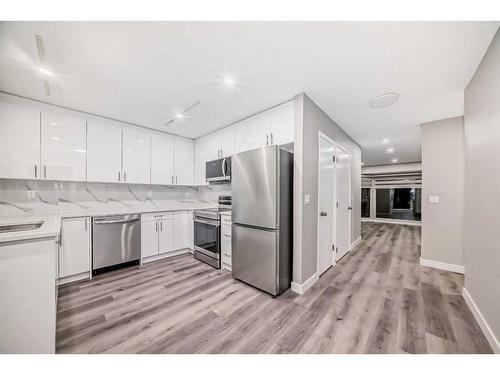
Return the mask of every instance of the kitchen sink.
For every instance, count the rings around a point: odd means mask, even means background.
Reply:
[[[23,231],[33,230],[38,229],[42,226],[44,222],[42,221],[38,222],[14,224],[12,224],[0,225],[0,233],[16,232]]]

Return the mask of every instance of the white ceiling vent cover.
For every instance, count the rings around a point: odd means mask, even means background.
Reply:
[[[372,99],[369,103],[370,107],[375,109],[388,107],[388,106],[392,105],[397,102],[399,98],[399,94],[397,93],[384,93]]]

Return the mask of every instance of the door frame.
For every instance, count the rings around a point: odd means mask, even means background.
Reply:
[[[351,239],[352,235],[352,210],[353,212],[352,203],[353,199],[352,194],[352,154],[339,145],[335,146],[349,156],[350,162],[349,174],[348,181],[349,185],[348,189],[349,193],[349,207],[352,207],[349,211],[349,216],[348,220],[349,224],[348,237],[348,244],[349,242],[348,248],[344,256],[350,252],[352,243]],[[335,184],[337,180],[337,168],[336,166],[334,174],[335,178]],[[334,229],[335,231],[335,239],[338,238],[336,225]],[[335,219],[337,215],[337,209],[336,204],[334,204],[335,208]],[[336,193],[336,185],[335,188],[335,203],[337,198]],[[336,150],[336,157],[338,157],[337,148]],[[336,258],[336,255],[333,256]]]
[[[320,277],[319,270],[319,264],[320,242],[320,227],[319,223],[320,205],[319,203],[320,195],[320,143],[321,139],[325,140],[331,144],[334,148],[333,154],[336,158],[338,144],[332,139],[322,132],[318,130],[318,139],[317,143],[318,147],[317,156],[318,163],[317,164],[317,173],[318,171],[317,180],[317,224],[317,247],[316,251],[317,253],[316,272]],[[332,181],[333,191],[333,202],[331,210],[333,214],[333,222],[332,226],[331,245],[335,244],[335,241],[337,237],[336,228],[336,218],[337,214],[336,205],[336,168],[333,168],[333,177]],[[335,251],[332,251],[332,268],[336,263],[336,255]]]

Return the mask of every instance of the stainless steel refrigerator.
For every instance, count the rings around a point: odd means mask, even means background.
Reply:
[[[232,274],[236,278],[275,296],[280,294],[290,287],[292,266],[293,184],[293,154],[275,145],[232,155]]]

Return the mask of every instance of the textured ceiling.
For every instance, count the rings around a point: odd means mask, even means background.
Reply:
[[[463,91],[479,64],[499,24],[490,22],[205,22],[1,22],[0,27],[0,90],[193,138],[201,136],[275,104],[289,99],[299,92],[305,92],[352,136],[362,146],[364,164],[385,164],[395,157],[402,162],[420,160],[420,123],[463,114]],[[45,94],[42,75],[34,68],[39,65],[35,39],[37,33],[44,38],[46,66],[56,74],[50,78],[51,96]],[[394,105],[384,109],[371,109],[368,104],[370,98],[386,92],[400,92],[400,100]],[[189,118],[164,127],[174,111],[181,111],[199,100],[200,104],[189,113]],[[386,154],[381,138],[390,138],[397,151],[394,155]],[[227,74],[237,81],[237,86],[229,89],[220,82]]]

